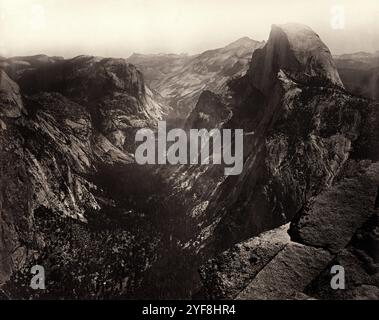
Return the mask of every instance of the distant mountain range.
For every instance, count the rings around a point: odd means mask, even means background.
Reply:
[[[373,53],[358,52],[358,53],[340,55],[334,57],[340,76],[348,90],[354,93],[370,99],[379,100],[379,52]]]
[[[142,71],[149,86],[163,97],[164,101],[173,108],[169,118],[176,123],[182,125],[194,107],[202,91],[207,90],[217,94],[222,92],[227,86],[227,82],[233,78],[241,76],[248,68],[248,64],[254,51],[263,46],[265,42],[260,42],[244,37],[222,48],[206,51],[200,54],[191,56],[184,54],[154,54],[146,55],[134,53],[126,60],[135,65]],[[352,92],[367,98],[378,100],[378,81],[379,53],[371,53],[360,52],[356,53],[333,56],[338,72],[345,86]]]
[[[227,82],[234,77],[238,77],[244,74],[247,70],[252,54],[254,50],[263,46],[264,42],[255,41],[247,37],[244,37],[222,48],[209,50],[197,55],[192,56],[167,54],[153,55],[146,55],[134,54],[126,60],[137,66],[145,76],[148,84],[163,97],[172,110],[168,118],[179,124],[183,124],[186,118],[193,109],[202,91],[209,90],[215,93],[220,93],[227,88]]]
[[[273,25],[267,43],[243,38],[225,47],[207,51],[198,55],[132,55],[128,60],[80,55],[71,59],[43,56],[0,58],[0,298],[42,299],[172,298],[263,299],[342,299],[379,297],[378,268],[379,105],[375,89],[376,55],[362,53],[333,57],[318,35],[307,26],[297,24]],[[139,165],[134,163],[135,133],[140,128],[156,129],[157,121],[168,118],[171,126],[181,126],[186,129],[244,129],[244,165],[239,176],[225,176],[223,165]],[[349,286],[341,292],[329,288],[330,265],[345,265]],[[30,267],[36,264],[45,266],[48,282],[46,290],[39,291],[30,289]]]

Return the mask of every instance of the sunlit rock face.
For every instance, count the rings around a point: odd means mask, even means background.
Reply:
[[[375,295],[376,280],[370,276],[375,268],[376,229],[375,225],[377,166],[379,156],[378,107],[376,103],[350,93],[342,84],[329,51],[316,34],[306,26],[291,25],[273,26],[268,43],[263,43],[244,38],[224,48],[208,51],[196,56],[144,57],[134,55],[130,59],[144,65],[151,77],[146,86],[143,74],[134,66],[122,59],[81,56],[71,59],[42,56],[1,59],[0,106],[0,211],[0,255],[0,281],[7,295],[18,298],[191,298],[203,285],[208,298],[268,299],[283,298],[300,299],[333,296],[321,288],[325,280],[324,270],[334,261],[350,261],[349,267],[358,275],[361,259],[369,262],[363,277],[354,276],[358,285],[345,297]],[[182,165],[142,166],[134,163],[135,133],[140,128],[153,128],[160,121],[176,114],[186,129],[244,129],[244,168],[239,176],[224,176],[224,165]],[[45,265],[53,285],[41,293],[29,289],[30,265]],[[171,108],[164,104],[169,98]]]
[[[15,270],[21,269],[30,257],[30,250],[43,251],[46,246],[44,238],[36,232],[36,222],[39,218],[33,213],[41,211],[50,213],[48,220],[63,216],[86,224],[89,212],[98,212],[105,203],[112,202],[100,196],[102,191],[94,181],[99,165],[129,164],[133,162],[134,134],[138,128],[151,126],[162,117],[165,108],[154,100],[154,94],[145,86],[142,74],[133,66],[120,59],[107,59],[83,56],[68,60],[50,58],[43,56],[21,57],[3,60],[0,81],[1,194],[0,198],[1,218],[1,255],[0,282],[4,283]]]
[[[291,221],[298,211],[313,197],[332,185],[353,152],[358,159],[373,158],[376,148],[363,148],[364,141],[369,141],[374,146],[377,140],[373,127],[377,120],[375,113],[377,106],[364,99],[352,95],[346,91],[340,81],[329,51],[314,32],[307,27],[297,25],[273,26],[270,39],[265,46],[254,53],[248,75],[229,82],[229,88],[223,93],[217,95],[208,91],[203,92],[187,121],[186,128],[243,128],[245,133],[244,140],[244,168],[241,175],[234,177],[224,177],[219,167],[210,165],[166,168],[160,171],[161,176],[174,186],[175,193],[184,205],[184,214],[191,218],[196,226],[193,236],[183,244],[186,250],[194,250],[201,255],[207,256],[223,250],[240,241]],[[278,60],[269,58],[277,55],[287,49],[287,54]],[[285,57],[296,62],[288,62]],[[263,80],[259,81],[259,73]]]
[[[372,249],[377,247],[377,227],[378,149],[378,104],[346,92],[341,82],[329,51],[314,32],[307,27],[296,25],[274,26],[266,46],[254,53],[249,73],[242,91],[240,82],[234,85],[238,92],[250,92],[242,103],[246,110],[254,110],[261,103],[261,108],[254,112],[255,127],[247,127],[255,133],[244,142],[252,145],[252,150],[245,163],[243,174],[234,182],[225,183],[217,202],[209,204],[209,211],[222,216],[212,235],[217,244],[213,249],[228,248],[227,237],[235,242],[243,241],[210,260],[200,268],[202,279],[208,297],[222,299],[312,299],[316,298],[347,299],[355,298],[370,299],[377,297],[377,256]],[[348,291],[330,289],[330,267],[340,263],[348,268]],[[290,228],[282,226],[248,240],[250,236],[290,221]],[[248,124],[245,111],[242,119]],[[234,118],[238,115],[234,108]]]
[[[202,233],[197,240],[204,243],[204,248],[217,251],[234,243],[271,228],[288,222],[309,199],[331,185],[349,157],[353,143],[359,137],[365,117],[370,108],[368,101],[353,96],[344,90],[329,51],[314,32],[307,27],[295,25],[274,26],[269,39],[264,47],[255,51],[247,75],[230,83],[231,97],[222,101],[227,101],[227,107],[233,114],[223,127],[228,128],[243,128],[245,132],[244,143],[244,152],[245,160],[242,174],[219,183],[211,198],[207,200],[207,207],[203,214],[207,232]]]
[[[378,278],[377,274],[378,262],[378,202],[379,168],[378,163],[370,163],[370,161],[356,162],[352,159],[348,171],[329,189],[325,190],[308,202],[291,223],[289,228],[285,225],[240,243],[209,261],[200,268],[202,277],[209,298],[227,299],[378,299]],[[331,268],[336,265],[343,266],[346,277],[345,290],[333,290],[330,285],[331,277]]]
[[[173,123],[182,126],[189,115],[196,105],[198,99],[203,91],[208,90],[216,94],[225,93],[228,87],[227,84],[230,79],[244,75],[248,69],[252,54],[257,49],[262,47],[264,43],[244,37],[224,47],[206,51],[200,54],[192,56],[182,55],[141,55],[135,54],[128,58],[130,62],[137,65],[143,72],[149,85],[162,96],[162,97],[172,109],[168,116],[168,120]]]
[[[286,24],[284,25],[273,25],[268,42],[265,47],[255,52],[250,68],[251,79],[254,86],[264,94],[268,94],[272,91],[277,79],[278,72],[282,70],[292,79],[297,82],[304,84],[334,85],[344,88],[329,50],[316,33],[307,26],[295,24]]]

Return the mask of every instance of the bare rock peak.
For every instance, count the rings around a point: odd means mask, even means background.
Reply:
[[[312,29],[304,25],[291,23],[282,25],[273,25],[268,41],[262,50],[258,50],[253,56],[250,71],[253,84],[263,93],[268,94],[275,84],[277,80],[277,74],[281,69],[298,82],[307,83],[311,85],[328,85],[337,86],[343,88],[343,85],[328,47],[324,44],[320,38]]]
[[[261,42],[254,40],[246,36],[244,37],[237,39],[239,40],[234,41],[226,46],[226,48],[247,47],[252,46],[258,45],[257,44],[261,43]]]

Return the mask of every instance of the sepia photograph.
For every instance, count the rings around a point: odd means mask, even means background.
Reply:
[[[163,315],[173,319],[180,315],[235,315],[239,300],[379,300],[379,2],[375,0],[264,0],[76,0],[0,0],[0,300],[123,300],[146,301],[137,309],[140,315]],[[187,300],[186,308],[155,302]]]

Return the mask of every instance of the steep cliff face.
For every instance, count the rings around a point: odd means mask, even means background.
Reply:
[[[27,172],[22,148],[23,140],[21,135],[18,131],[12,124],[16,119],[21,117],[21,112],[24,108],[19,90],[18,85],[9,78],[5,72],[1,71],[0,85],[0,103],[1,107],[0,118],[0,138],[1,142],[0,147],[0,170],[1,174],[0,205],[0,220],[1,224],[0,235],[0,251],[1,255],[0,268],[0,283],[4,282],[12,271],[15,265],[23,262],[24,251],[20,243],[32,239],[32,226],[31,209],[29,203],[31,198],[30,185],[30,179]]]
[[[185,126],[186,129],[205,129],[210,130],[214,128],[221,127],[224,123],[228,121],[232,113],[226,106],[221,97],[207,90],[202,92],[199,98],[195,109],[191,112],[186,121]]]
[[[251,56],[254,50],[263,46],[263,43],[244,37],[222,48],[206,51],[198,55],[192,56],[167,56],[164,60],[161,55],[155,56],[146,56],[142,59],[132,55],[128,60],[132,62],[137,60],[137,64],[144,70],[148,69],[149,74],[152,69],[159,73],[162,68],[164,76],[156,80],[150,79],[152,88],[158,92],[167,102],[173,108],[169,114],[168,119],[173,122],[182,125],[186,118],[195,107],[198,99],[202,91],[208,90],[216,94],[224,92],[227,88],[227,82],[234,77],[239,77],[247,71]],[[154,61],[161,61],[159,65],[154,66]]]
[[[2,70],[0,70],[0,116],[4,117],[15,118],[19,117],[24,109],[23,106],[20,94],[20,90],[18,85],[8,77],[8,75]]]
[[[364,99],[352,95],[344,90],[330,55],[318,36],[309,29],[286,25],[273,27],[268,44],[253,55],[249,78],[245,79],[244,93],[251,91],[240,105],[254,110],[254,121],[247,126],[255,134],[243,142],[251,146],[244,165],[244,171],[236,181],[225,181],[214,201],[210,203],[206,211],[217,222],[210,238],[214,250],[226,249],[233,243],[246,239],[255,234],[292,221],[288,239],[287,227],[281,227],[259,237],[244,241],[210,261],[201,268],[201,276],[210,298],[263,299],[306,299],[310,297],[330,297],[351,298],[355,296],[368,297],[377,295],[376,273],[369,276],[367,271],[360,273],[359,268],[363,260],[365,269],[371,268],[372,253],[366,253],[360,258],[356,248],[357,241],[350,243],[364,223],[375,216],[375,205],[379,176],[377,171],[378,129],[378,105]],[[330,268],[335,261],[343,261],[357,280],[349,279],[350,289],[340,296],[329,288]],[[246,117],[247,112],[235,111],[232,119],[239,123],[242,115]],[[365,241],[376,243],[366,225]],[[365,288],[365,279],[369,279]]]
[[[277,75],[280,70],[284,71],[288,77],[299,83],[313,85],[316,81],[320,85],[334,85],[343,87],[329,50],[316,33],[307,26],[295,24],[288,24],[279,26],[273,25],[267,45],[263,48],[255,52],[251,65],[250,72],[252,84],[265,95],[269,94],[273,89],[277,80]]]
[[[146,87],[141,72],[123,60],[83,56],[67,60],[42,56],[2,60],[0,87],[0,165],[1,173],[0,196],[0,281],[6,293],[15,298],[189,298],[202,286],[196,269],[208,259],[227,249],[201,268],[201,278],[210,298],[299,298],[333,296],[323,285],[329,264],[335,261],[348,261],[358,285],[346,297],[369,291],[376,295],[376,262],[376,222],[379,148],[378,105],[345,91],[329,51],[315,33],[304,25],[273,26],[269,41],[255,52],[251,61],[246,57],[263,44],[244,39],[221,49],[208,51],[187,62],[182,74],[175,74],[170,80],[180,85],[174,96],[188,99],[195,107],[187,120],[186,129],[216,128],[244,129],[244,167],[241,175],[226,177],[221,165],[140,166],[133,163],[134,132],[141,127],[153,126],[169,112],[154,91]],[[52,285],[42,293],[29,289],[31,266],[38,263],[45,266]],[[193,75],[200,80],[194,84],[189,80]],[[364,274],[358,270],[364,260]]]
[[[333,185],[334,181],[340,177],[349,159],[375,159],[377,147],[377,105],[348,93],[338,80],[338,72],[330,67],[334,65],[330,54],[313,57],[313,48],[325,48],[318,36],[307,28],[302,29],[279,25],[276,29],[277,36],[271,37],[264,48],[256,51],[251,62],[249,72],[244,76],[229,82],[229,88],[219,95],[205,91],[200,97],[197,105],[187,120],[187,129],[216,127],[236,129],[244,128],[244,168],[240,176],[224,177],[223,166],[214,165],[170,166],[159,168],[158,175],[172,188],[168,198],[180,202],[182,215],[179,225],[186,226],[186,237],[177,235],[177,244],[186,257],[185,269],[188,275],[161,272],[180,281],[194,292],[201,285],[193,271],[207,259],[239,242],[266,231],[290,222],[308,201]],[[290,242],[286,227],[277,234],[270,234],[262,239],[252,240],[253,258],[249,254],[249,249],[233,249],[232,253],[226,252],[224,258],[232,265],[226,266],[227,274],[219,270],[219,260],[207,264],[200,273],[210,297],[235,297],[266,263]],[[284,271],[289,277],[288,292],[277,293],[289,298],[306,298],[305,284],[315,278],[332,256],[328,251],[299,244],[292,241],[276,262],[284,268],[277,272],[277,279]],[[295,68],[283,58],[283,65],[278,64],[278,60],[271,60],[271,67],[263,54],[271,47],[270,55],[277,56],[285,50],[276,43],[288,43],[288,39],[295,43],[285,47],[290,57],[296,57],[296,52],[291,51],[298,41],[308,41],[309,50],[302,46],[302,59],[296,60]],[[264,65],[262,61],[266,61],[266,69],[269,73],[270,89],[261,85],[265,82],[258,81],[254,68]],[[304,274],[304,280],[298,288],[290,282],[294,279],[285,267],[293,259],[293,268]],[[268,274],[276,271],[270,267],[257,285],[261,297],[270,296],[264,289],[264,282],[270,283]],[[230,281],[238,288],[227,288]],[[314,262],[314,268],[307,268]]]
[[[30,64],[23,70],[17,66],[17,72],[12,73],[13,80],[1,69],[0,88],[1,190],[0,201],[1,217],[0,242],[1,258],[0,279],[1,283],[8,279],[12,272],[27,266],[30,258],[39,256],[45,250],[52,252],[55,245],[48,243],[56,219],[62,219],[61,228],[72,219],[77,223],[87,222],[88,214],[96,212],[106,206],[112,206],[112,198],[105,196],[103,191],[96,183],[96,177],[101,166],[127,165],[134,160],[128,150],[134,150],[134,132],[140,127],[146,127],[160,119],[164,108],[154,100],[154,96],[145,85],[141,74],[134,66],[127,64],[124,60],[106,59],[82,56],[73,59],[55,61],[38,59],[38,64]],[[45,226],[44,233],[39,231],[38,226],[42,218],[51,223]],[[12,59],[8,59],[6,69],[13,70]],[[32,60],[25,57],[23,61]],[[43,211],[43,215],[35,214]]]
[[[377,229],[378,225],[377,190],[379,182],[378,163],[352,161],[349,165],[350,171],[332,187],[322,192],[306,204],[289,226],[285,225],[243,242],[224,252],[200,268],[204,284],[210,298],[227,299],[369,299],[378,299],[378,240]],[[346,280],[344,290],[332,290],[330,283],[332,275],[331,270],[334,265],[342,266],[345,270]]]
[[[2,285],[9,277],[13,270],[22,265],[26,255],[26,251],[22,244],[28,242],[33,238],[32,221],[32,211],[30,206],[30,202],[32,197],[31,188],[31,183],[23,155],[22,145],[23,141],[22,137],[12,125],[2,116],[0,121],[3,125],[0,132],[0,172],[1,176],[0,193],[0,221],[1,225],[0,234],[0,284]]]
[[[268,229],[288,222],[308,199],[330,185],[343,166],[352,150],[352,142],[357,139],[362,128],[363,110],[368,109],[368,102],[352,96],[344,90],[341,84],[331,56],[317,35],[307,27],[285,25],[274,26],[270,38],[265,47],[256,51],[253,55],[248,75],[229,84],[232,95],[228,100],[227,108],[233,112],[231,118],[224,124],[223,128],[243,128],[245,132],[244,143],[244,166],[242,174],[236,177],[220,178],[214,168],[209,168],[206,173],[199,176],[214,181],[212,197],[206,199],[201,197],[197,206],[204,208],[201,215],[203,231],[194,243],[200,242],[206,250],[215,250],[226,249],[231,244]]]
[[[125,141],[130,142],[129,136],[134,135],[135,128],[150,126],[152,122],[160,119],[167,110],[163,105],[155,101],[153,92],[145,86],[142,75],[134,66],[127,63],[122,59],[109,59],[87,56],[80,56],[69,60],[64,60],[54,64],[48,64],[35,70],[25,71],[18,80],[23,91],[27,94],[32,94],[36,92],[58,92],[72,100],[87,107],[95,126],[115,145],[121,148],[129,146]]]

